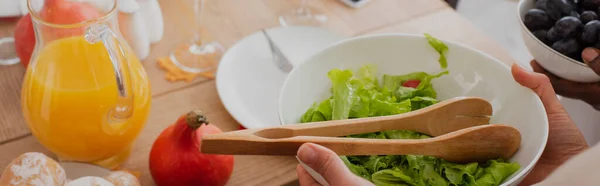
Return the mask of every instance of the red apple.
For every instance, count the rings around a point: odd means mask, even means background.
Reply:
[[[33,26],[31,17],[28,13],[20,19],[17,23],[16,27],[14,31],[15,46],[16,52],[22,64],[27,68],[30,61],[30,58],[34,49],[36,43],[35,38]]]

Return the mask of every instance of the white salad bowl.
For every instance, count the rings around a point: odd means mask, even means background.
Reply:
[[[544,150],[548,135],[548,123],[544,108],[538,96],[532,91],[521,86],[513,80],[509,67],[498,60],[480,51],[453,42],[443,41],[450,48],[446,54],[448,65],[449,74],[433,80],[432,84],[437,93],[437,99],[443,100],[459,96],[474,96],[483,98],[489,101],[493,107],[493,115],[491,119],[491,123],[512,125],[517,128],[523,136],[519,151],[509,160],[520,164],[520,169],[504,181],[501,185],[517,185],[532,169]],[[385,34],[356,37],[336,43],[311,57],[292,71],[287,78],[280,95],[279,110],[281,124],[292,124],[299,123],[302,115],[316,102],[320,102],[331,96],[331,83],[326,74],[331,70],[336,68],[347,69],[357,69],[366,64],[376,65],[380,81],[383,74],[398,75],[421,71],[432,74],[440,71],[438,60],[439,55],[428,43],[425,37],[417,35],[393,34]],[[309,170],[315,179],[320,176],[314,172]]]

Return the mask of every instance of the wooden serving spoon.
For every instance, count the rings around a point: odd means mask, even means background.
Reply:
[[[386,116],[372,117],[353,119],[328,121],[286,125],[284,126],[261,129],[252,129],[244,131],[237,131],[235,132],[252,133],[258,136],[268,138],[281,138],[297,136],[323,136],[336,137],[356,134],[376,132],[388,130],[409,130],[432,136],[438,136],[464,128],[488,124],[492,113],[492,107],[490,103],[484,99],[475,97],[456,97],[438,103],[422,109],[402,114]]]
[[[309,136],[298,136],[289,138],[271,139],[256,137],[253,140],[243,136],[237,137],[228,136],[225,138],[221,138],[220,134],[212,135],[207,135],[203,138],[201,152],[208,154],[214,153],[221,154],[248,155],[296,155],[298,148],[305,143],[315,143],[326,147],[340,155],[424,155],[437,157],[448,161],[461,163],[474,162],[484,162],[488,160],[500,158],[509,159],[519,148],[521,141],[521,136],[518,130],[512,126],[495,124],[486,125],[471,127],[436,137],[427,139],[377,139],[355,138],[344,138]]]
[[[295,155],[300,145],[307,142],[317,143],[326,146],[340,155],[372,155],[395,154],[411,154],[435,156],[451,161],[476,161],[502,157],[507,158],[514,154],[520,143],[520,133],[513,127],[502,125],[483,125],[488,123],[492,110],[491,105],[485,100],[478,98],[463,97],[447,100],[423,109],[399,115],[310,123],[306,124],[287,125],[273,128],[244,130],[203,136],[201,152],[205,153],[251,155]],[[434,136],[443,135],[435,138],[419,140],[388,140],[353,138],[334,138],[340,136],[381,131],[387,130],[410,130]],[[474,128],[467,127],[481,126]]]

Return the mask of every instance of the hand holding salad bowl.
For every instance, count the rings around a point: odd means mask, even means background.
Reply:
[[[506,156],[491,156],[487,159],[468,162],[450,161],[444,156],[425,153],[417,148],[409,153],[377,153],[386,151],[371,147],[373,153],[338,153],[346,151],[364,151],[369,146],[350,144],[332,151],[314,144],[293,144],[294,148],[299,149],[298,158],[303,160],[334,156],[333,161],[319,167],[319,161],[305,162],[304,166],[298,168],[301,182],[307,178],[302,173],[308,173],[319,183],[337,185],[345,183],[371,183],[375,185],[517,185],[532,169],[542,154],[548,138],[548,122],[542,101],[534,92],[514,81],[509,68],[497,60],[483,53],[459,44],[439,40],[431,36],[389,34],[357,37],[337,43],[311,57],[290,73],[280,95],[279,115],[282,124],[295,124],[300,127],[283,127],[288,128],[300,128],[335,122],[360,121],[391,117],[410,117],[424,111],[432,112],[433,108],[460,98],[477,98],[485,101],[489,108],[470,106],[482,110],[476,115],[455,112],[451,119],[435,121],[435,125],[427,124],[422,125],[444,127],[451,124],[453,119],[475,118],[479,123],[445,134],[429,134],[418,129],[419,124],[400,130],[382,126],[379,131],[365,125],[361,133],[351,134],[347,131],[357,132],[356,127],[338,128],[333,132],[314,131],[310,134],[287,130],[263,129],[254,133],[257,144],[263,140],[286,140],[301,137],[307,141],[314,141],[327,147],[329,142],[319,141],[322,135],[337,134],[338,142],[357,141],[374,141],[378,144],[399,142],[410,144],[432,142],[465,130],[490,127],[504,127],[515,130],[494,130],[488,135],[477,135],[473,137],[463,138],[461,142],[440,149],[464,148],[457,152],[482,155],[488,149],[463,147],[470,142],[484,142],[496,136],[511,133],[511,137],[501,139],[498,144],[515,144],[516,148]],[[344,174],[344,172],[360,177],[362,181],[336,182],[331,174]],[[265,145],[263,154],[277,155],[289,150],[286,145],[279,146]],[[459,107],[427,116],[418,121],[432,121],[451,111],[462,110],[468,107]],[[342,172],[319,170],[337,164],[344,164]],[[203,138],[203,151],[210,146],[210,134]],[[232,144],[245,140],[238,138]],[[423,145],[426,150],[431,145]]]

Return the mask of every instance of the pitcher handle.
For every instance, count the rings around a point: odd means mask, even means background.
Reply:
[[[117,104],[113,110],[109,114],[109,120],[114,121],[125,120],[132,116],[133,112],[133,92],[129,67],[128,63],[122,49],[116,42],[116,38],[117,38],[107,25],[103,24],[90,25],[86,30],[85,37],[86,41],[93,44],[100,42],[102,42],[107,51],[110,60],[112,64],[115,75],[118,92],[118,97]],[[118,58],[120,54],[122,58]],[[119,51],[119,55],[117,51]]]

